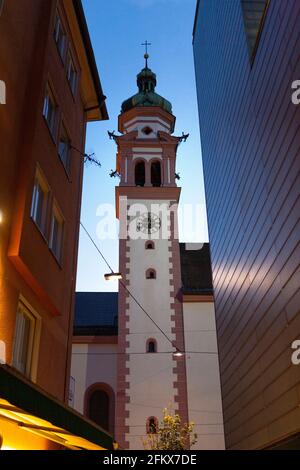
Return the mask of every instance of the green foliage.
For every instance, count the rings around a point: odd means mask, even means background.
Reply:
[[[157,428],[156,433],[148,434],[147,438],[143,440],[144,450],[186,450],[188,449],[197,442],[197,434],[193,433],[194,423],[181,424],[181,417],[177,414],[172,414],[166,407],[163,411],[163,419]]]

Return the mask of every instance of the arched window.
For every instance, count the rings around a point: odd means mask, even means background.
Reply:
[[[153,269],[151,268],[147,270],[146,273],[146,279],[156,279],[156,271]]]
[[[154,249],[155,247],[155,245],[153,241],[148,241],[145,243],[145,247],[148,251],[148,249]]]
[[[145,184],[145,165],[144,161],[139,161],[141,162],[137,162],[135,166],[135,185],[138,186],[144,186]]]
[[[93,421],[101,427],[106,430],[112,433],[114,432],[114,418],[115,402],[114,393],[112,389],[108,384],[102,383],[92,385],[86,392],[85,397],[85,414]]]
[[[148,339],[147,341],[146,348],[146,352],[149,353],[156,353],[157,351],[157,343],[155,339]]]
[[[156,161],[151,164],[151,182],[152,186],[156,187],[160,187],[161,185],[161,165],[159,161]]]
[[[158,421],[156,417],[149,417],[147,420],[146,426],[146,430],[147,434],[157,434],[158,430]]]
[[[104,429],[107,430],[109,429],[109,396],[105,391],[101,390],[95,390],[91,395],[89,399],[89,418],[92,420]]]

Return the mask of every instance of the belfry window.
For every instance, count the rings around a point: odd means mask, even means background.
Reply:
[[[152,186],[156,187],[160,187],[161,185],[161,166],[160,162],[156,161],[151,164],[151,182]]]
[[[142,160],[135,165],[135,185],[138,186],[144,186],[145,184],[145,164]]]

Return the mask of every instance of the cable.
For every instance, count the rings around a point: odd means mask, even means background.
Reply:
[[[143,352],[94,352],[75,352],[71,354],[76,355],[122,355],[126,354],[131,355],[147,355],[156,354],[154,355],[163,354],[172,354],[175,352],[173,351],[162,351],[160,352],[153,353]],[[185,351],[185,354],[200,354],[217,355],[217,352],[201,351]]]
[[[133,335],[145,335],[150,336],[155,334],[157,332],[153,331],[149,332],[142,331],[140,332],[132,332],[128,333],[128,336]],[[191,333],[208,332],[214,332],[217,331],[213,329],[209,329],[191,330],[186,330],[185,328],[185,332],[187,333]]]
[[[98,247],[89,233],[81,221],[80,224],[83,229],[94,246],[104,261],[110,270],[112,274],[113,273],[115,272],[113,270]]]
[[[129,290],[122,280],[119,281],[119,282],[132,298],[141,309],[146,315],[153,323],[168,341],[177,351],[181,352],[178,347],[173,345],[173,342],[167,335],[152,318],[148,313],[143,307],[140,303]]]
[[[173,345],[173,342],[167,335],[160,327],[151,316],[144,308],[136,298],[130,291],[122,280],[119,280],[120,285],[124,288],[140,308],[152,322],[158,329],[173,347],[179,352],[183,352],[184,351],[180,351],[178,347]],[[81,221],[80,220],[80,224],[83,229],[94,246],[110,270],[113,275],[114,272],[112,268],[108,262],[95,242]]]
[[[156,408],[160,410],[161,411],[163,407],[157,405],[147,404],[143,404],[134,402],[130,402],[130,406],[138,406],[148,408]],[[203,413],[218,414],[222,414],[222,411],[212,410],[204,410],[194,409],[190,409],[188,410],[192,412]]]
[[[216,423],[194,423],[194,422],[192,423],[196,426],[214,426],[223,425],[223,423],[222,422]],[[132,428],[143,427],[145,427],[145,424],[140,424],[142,425],[128,425]]]

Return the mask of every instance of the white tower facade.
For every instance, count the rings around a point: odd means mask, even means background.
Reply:
[[[185,356],[174,356],[174,351],[185,351],[181,289],[180,255],[177,231],[177,206],[181,190],[176,186],[175,169],[177,147],[181,138],[172,136],[175,122],[170,103],[155,93],[156,77],[147,66],[138,76],[139,93],[123,103],[119,121],[120,136],[114,136],[118,146],[117,167],[121,179],[116,191],[117,214],[120,219],[120,269],[123,279],[119,287],[118,375],[116,405],[116,438],[122,448],[143,449],[142,438],[148,432],[155,432],[156,423],[161,419],[163,408],[170,406],[181,415],[183,422],[188,422],[187,388]]]

